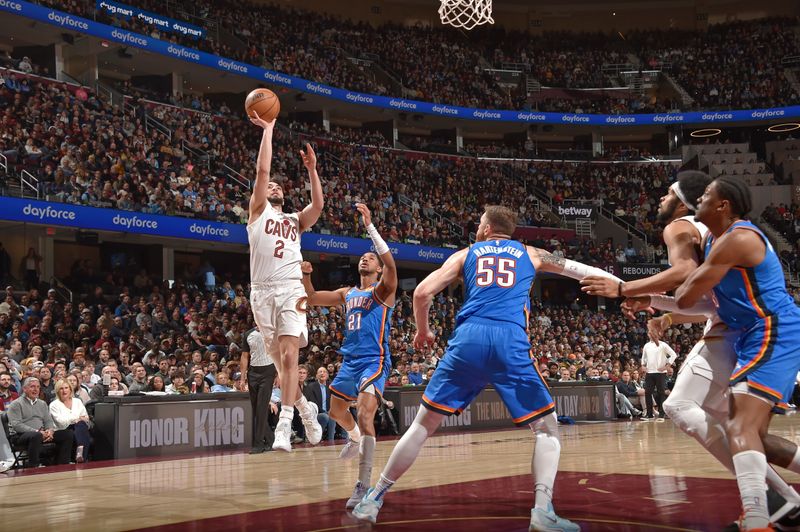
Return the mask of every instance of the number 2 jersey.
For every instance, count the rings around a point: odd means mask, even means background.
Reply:
[[[469,247],[464,263],[462,273],[465,289],[465,301],[456,317],[457,326],[472,317],[478,317],[490,320],[515,324],[526,330],[530,305],[530,290],[535,277],[535,269],[528,255],[525,244],[512,240],[490,240],[476,243]]]
[[[298,215],[294,213],[289,214],[281,212],[267,202],[263,212],[257,219],[247,226],[247,230],[250,249],[250,274],[252,283],[271,283],[290,280],[301,282],[302,278],[301,266],[302,258],[300,240],[300,225]]]
[[[389,307],[382,303],[373,291],[378,283],[376,283],[365,289],[354,287],[349,290],[345,297],[346,316],[345,331],[345,339],[342,346],[339,350],[346,358],[356,358],[370,356],[384,357],[389,355],[389,334],[393,307]]]

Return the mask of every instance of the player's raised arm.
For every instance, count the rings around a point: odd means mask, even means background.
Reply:
[[[257,168],[256,177],[250,200],[249,211],[249,219],[248,223],[251,223],[259,217],[265,209],[267,201],[267,186],[270,180],[271,163],[272,155],[272,144],[273,132],[276,121],[275,119],[269,122],[262,120],[255,112],[250,118],[251,122],[263,128],[263,133],[256,164]]]
[[[751,267],[760,263],[763,259],[766,252],[766,248],[762,240],[755,232],[747,230],[738,230],[724,235],[716,242],[704,263],[692,273],[686,281],[676,290],[675,299],[679,309],[688,309],[692,307],[717,285],[721,281],[731,268],[738,266],[745,267]]]
[[[600,268],[590,266],[574,261],[556,256],[544,250],[530,246],[526,246],[530,258],[533,264],[534,268],[538,271],[548,272],[572,278],[577,280],[581,280],[589,276],[594,276],[606,278],[620,286],[622,280]]]
[[[413,310],[417,331],[414,341],[414,347],[418,350],[433,344],[434,336],[430,329],[429,320],[429,312],[434,296],[460,277],[468,251],[467,247],[450,256],[440,268],[432,273],[421,282],[416,288],[413,295]]]
[[[306,151],[300,150],[304,165],[307,169],[311,186],[311,203],[305,207],[299,215],[300,227],[301,232],[310,229],[318,220],[322,212],[324,205],[324,199],[320,179],[316,168],[317,162],[317,157],[310,143],[306,143]]]
[[[376,253],[380,258],[383,264],[380,281],[375,290],[375,292],[380,301],[389,306],[393,306],[395,298],[398,282],[396,264],[390,249],[372,222],[369,208],[364,203],[359,203],[355,205],[361,216],[367,232],[372,240],[374,249]]]
[[[333,306],[345,304],[345,296],[347,292],[347,288],[341,288],[334,291],[316,291],[313,286],[311,279],[311,275],[313,271],[313,267],[310,262],[304,261],[301,265],[301,269],[303,274],[303,278],[302,282],[307,294],[307,301],[309,305],[320,306]]]
[[[652,276],[623,283],[622,287],[618,286],[609,279],[590,275],[581,281],[582,289],[585,293],[611,298],[636,296],[645,294],[660,293],[674,290],[697,268],[699,261],[696,250],[699,243],[693,235],[692,225],[687,221],[682,220],[667,225],[663,232],[663,238],[667,248],[671,266],[667,269]]]

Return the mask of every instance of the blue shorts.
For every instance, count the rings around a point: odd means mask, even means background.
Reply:
[[[754,325],[742,333],[735,345],[737,362],[730,379],[731,385],[746,382],[751,393],[763,397],[776,404],[776,412],[784,412],[790,402],[800,364],[800,313],[792,311],[762,318]]]
[[[489,382],[494,386],[510,413],[515,425],[522,426],[555,411],[554,403],[548,388],[530,357],[530,342],[526,331],[516,325],[473,317],[459,325],[449,341],[445,355],[437,367],[423,395],[422,404],[430,410],[447,415],[459,413],[469,405]]]
[[[373,384],[377,393],[382,396],[386,382],[391,370],[391,358],[384,356],[377,356],[350,357],[345,359],[329,388],[333,395],[347,401],[355,401],[360,393]]]

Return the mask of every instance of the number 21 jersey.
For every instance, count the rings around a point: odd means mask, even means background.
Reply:
[[[528,255],[525,245],[515,240],[492,240],[475,243],[469,248],[464,262],[462,274],[465,288],[465,301],[457,316],[457,325],[473,316],[500,322],[513,323],[526,330],[530,304],[530,289],[535,277],[535,269]]]
[[[250,274],[252,283],[271,283],[289,280],[302,281],[301,265],[302,259],[300,241],[300,225],[297,213],[287,214],[275,209],[267,202],[263,212],[256,220],[247,226],[247,230],[250,249]]]

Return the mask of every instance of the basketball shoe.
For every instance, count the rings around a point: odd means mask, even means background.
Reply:
[[[566,519],[560,517],[555,514],[552,504],[550,504],[547,511],[539,508],[533,508],[531,511],[531,519],[529,527],[529,532],[539,531],[544,532],[580,532],[580,526]]]
[[[313,445],[317,445],[321,440],[323,432],[322,428],[317,419],[318,411],[318,406],[313,402],[307,402],[308,407],[305,412],[301,412],[301,419],[304,426],[307,440]]]
[[[287,419],[281,419],[276,426],[274,441],[272,447],[274,450],[278,450],[288,452],[292,452],[291,441],[292,432],[291,427],[291,422]]]
[[[363,499],[369,489],[368,486],[364,486],[359,480],[355,486],[353,492],[351,496],[348,500],[346,504],[346,509],[351,510],[357,506]]]
[[[338,458],[344,460],[350,460],[358,456],[359,452],[360,443],[349,439],[348,440],[344,447],[340,453]]]
[[[361,501],[355,507],[352,512],[353,516],[360,520],[368,521],[374,524],[377,520],[377,516],[382,506],[383,502],[382,500],[373,500],[369,498],[369,494],[373,491],[374,488],[369,488]]]

